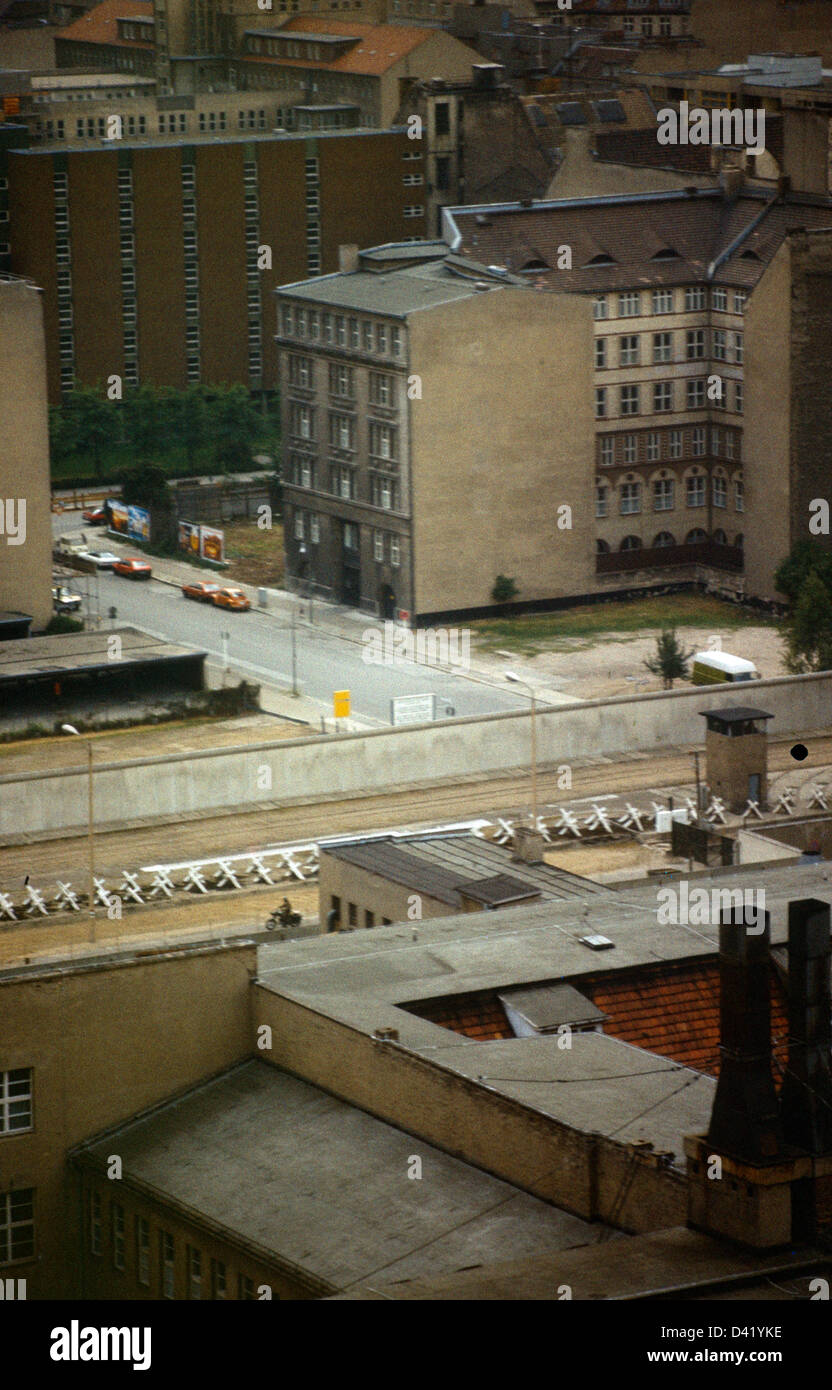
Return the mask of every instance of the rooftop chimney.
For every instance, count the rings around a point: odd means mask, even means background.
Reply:
[[[771,1162],[782,1156],[783,1140],[771,1065],[770,998],[770,913],[745,908],[722,911],[720,927],[720,1039],[721,1066],[707,1141],[719,1151],[749,1162]]]
[[[832,1074],[830,1070],[832,1055],[832,999],[830,995],[830,906],[825,902],[813,899],[802,899],[789,904],[789,1043],[788,1070],[783,1084],[780,1101],[784,1135],[788,1144],[815,1154],[832,1152]]]
[[[338,268],[340,273],[348,273],[357,271],[359,268],[359,247],[355,244],[341,244],[338,248]]]

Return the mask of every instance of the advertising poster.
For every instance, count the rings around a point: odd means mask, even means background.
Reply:
[[[109,530],[128,536],[129,517],[128,519],[128,506],[117,500],[109,499],[107,504],[110,514],[110,521]]]
[[[199,526],[185,521],[180,521],[178,527],[179,547],[184,550],[196,555],[200,552]]]
[[[140,506],[130,505],[127,509],[127,531],[130,538],[139,541],[150,541],[150,512]]]
[[[203,559],[215,562],[222,562],[224,558],[224,531],[216,529],[203,525],[200,529],[200,553]]]

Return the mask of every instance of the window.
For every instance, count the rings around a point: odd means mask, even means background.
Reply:
[[[672,361],[672,343],[673,341],[671,332],[662,332],[653,335],[653,363],[666,363]]]
[[[333,317],[331,313],[323,313],[322,317],[323,327],[323,334],[325,342],[332,343],[334,340],[334,332]]]
[[[601,438],[600,449],[601,464],[604,466],[611,466],[614,462],[614,438],[610,435],[606,435]]]
[[[354,372],[352,368],[344,365],[330,363],[329,368],[329,390],[332,395],[344,398],[354,398]]]
[[[669,531],[662,531],[653,539],[653,548],[665,548],[673,546],[676,544],[674,536]]]
[[[381,354],[387,354],[388,346],[388,332],[387,327],[380,324],[377,328],[377,351]]]
[[[291,305],[282,307],[282,331],[284,335],[291,335],[293,330],[293,313]]]
[[[103,1225],[102,1214],[102,1201],[100,1193],[94,1191],[89,1194],[89,1218],[90,1252],[99,1257],[102,1253],[102,1229]]]
[[[602,369],[606,367],[607,363],[607,344],[606,339],[602,338],[595,339],[595,365],[596,369]]]
[[[692,432],[692,453],[694,457],[704,457],[707,451],[707,436],[706,427],[702,426],[696,426]]]
[[[363,330],[364,350],[371,353],[374,349],[374,325],[368,321],[363,323]]]
[[[686,334],[686,354],[687,360],[699,360],[705,357],[705,329],[696,329],[694,330],[688,330]]]
[[[619,364],[622,366],[629,366],[638,365],[640,360],[639,343],[639,339],[638,335],[623,335],[619,341]]]
[[[723,312],[727,312],[728,306],[728,298],[727,291],[723,288],[714,288],[712,291],[712,306],[715,311]]]
[[[715,360],[722,361],[726,360],[727,354],[726,348],[727,336],[723,330],[715,329],[713,335],[713,356]]]
[[[375,915],[372,911],[365,909],[364,916],[364,928],[373,928],[375,925]]]
[[[631,416],[639,413],[639,386],[636,384],[621,385],[620,392],[620,414],[623,416]]]
[[[399,537],[395,535],[391,535],[390,540],[390,562],[392,567],[399,567],[400,563],[400,542]]]
[[[332,447],[352,450],[355,446],[355,420],[349,416],[331,413],[329,417],[329,440]]]
[[[32,1258],[34,1254],[34,1188],[21,1188],[5,1193],[0,1193],[0,1266],[23,1260]]]
[[[299,509],[295,511],[294,522],[294,538],[301,541],[305,539],[305,513]]]
[[[726,380],[721,377],[717,377],[716,382],[718,394],[713,397],[713,406],[715,410],[720,410],[725,411],[728,407],[728,389]]]
[[[654,462],[659,460],[661,451],[661,436],[655,432],[651,432],[647,437],[647,461]]]
[[[744,399],[744,389],[742,381],[735,381],[735,409],[737,413],[743,413]]]
[[[619,548],[623,551],[637,550],[641,549],[641,541],[639,537],[634,535],[627,535],[622,541]]]
[[[739,314],[743,314],[747,300],[747,292],[743,291],[735,291],[734,296],[734,311]]]
[[[714,474],[713,479],[713,506],[724,509],[727,505],[727,481],[725,477],[718,474]]]
[[[619,498],[619,510],[621,515],[634,514],[641,512],[641,485],[637,482],[621,483]]]
[[[199,1300],[202,1296],[202,1260],[201,1251],[189,1245],[187,1249],[188,1285],[188,1297],[192,1300]]]
[[[22,1132],[32,1128],[32,1068],[18,1068],[0,1073],[0,1135]]]
[[[688,477],[686,482],[687,504],[688,507],[701,507],[705,506],[705,487],[706,479],[704,474],[697,474]]]
[[[391,406],[393,399],[393,377],[387,373],[371,372],[369,376],[369,391],[370,399],[374,404],[386,407]]]
[[[310,541],[315,544],[319,543],[320,539],[320,520],[318,515],[314,513],[310,515]]]
[[[624,462],[627,464],[633,464],[637,462],[638,454],[638,436],[634,434],[627,434],[624,438]]]
[[[689,379],[686,384],[686,400],[688,409],[695,409],[704,407],[705,403],[705,383],[704,379],[699,378],[697,379]]]
[[[310,406],[292,402],[290,406],[290,425],[292,433],[301,438],[310,440],[314,438],[314,423],[313,410]]]
[[[619,296],[619,317],[636,316],[640,314],[640,294],[636,291],[622,293]]]
[[[346,465],[335,465],[330,470],[331,492],[345,500],[349,500],[355,497],[355,470]]]
[[[717,427],[712,427],[711,432],[711,452],[714,457],[719,457],[721,453],[722,439],[722,431]]]
[[[655,382],[653,389],[653,407],[654,413],[670,412],[673,407],[673,382]]]
[[[607,413],[607,392],[605,387],[599,387],[595,389],[595,418],[604,418]]]
[[[593,298],[593,316],[595,320],[603,320],[608,318],[608,301],[606,295],[600,295]]]
[[[379,475],[371,478],[371,503],[386,510],[394,510],[397,505],[397,492],[396,485],[393,479]]]
[[[725,458],[729,460],[734,459],[734,436],[732,430],[727,430],[725,433],[724,454]]]
[[[224,1262],[212,1258],[211,1263],[211,1281],[212,1299],[217,1300],[224,1300],[227,1296],[227,1289],[226,1266]]]
[[[740,332],[734,333],[734,361],[738,364],[743,364],[744,358],[744,335]]]
[[[150,1229],[149,1222],[144,1218],[136,1216],[136,1266],[138,1283],[147,1287],[150,1283]]]
[[[604,484],[598,484],[596,487],[596,505],[595,512],[596,518],[603,518],[607,516],[608,512],[608,487]]]
[[[312,363],[310,358],[297,356],[293,354],[288,356],[288,373],[290,384],[304,388],[309,388],[313,385]]]
[[[114,1268],[118,1270],[125,1270],[125,1217],[123,1205],[113,1202],[111,1208],[112,1251]]]
[[[437,101],[434,108],[435,114],[435,134],[438,136],[450,134],[450,118],[449,103],[446,101]]]
[[[735,503],[735,510],[738,512],[744,512],[744,483],[741,479],[735,481],[734,489]]]
[[[672,510],[674,506],[674,480],[670,478],[655,480],[653,484],[653,503],[654,511]]]
[[[685,544],[701,544],[707,542],[707,534],[702,528],[695,528],[688,533],[685,539]]]
[[[255,1293],[254,1282],[250,1277],[240,1274],[238,1277],[238,1300],[243,1301],[250,1301],[255,1300]]]
[[[370,421],[369,430],[369,454],[373,457],[389,460],[396,460],[398,451],[398,431],[390,426]]]
[[[377,562],[383,562],[384,558],[384,533],[379,530],[375,530],[373,534],[374,554],[374,560]]]
[[[673,289],[652,290],[652,308],[654,314],[669,313],[673,311],[674,303]]]
[[[396,326],[391,329],[391,354],[394,358],[398,358],[401,354],[401,330]]]
[[[702,287],[689,287],[685,289],[685,312],[691,312],[701,310],[705,308],[705,289]]]

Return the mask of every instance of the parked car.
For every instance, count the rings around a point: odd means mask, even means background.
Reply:
[[[211,602],[214,594],[218,592],[220,587],[217,584],[205,581],[193,581],[182,586],[182,593],[185,598],[205,602]]]
[[[721,651],[702,651],[694,654],[691,676],[692,685],[700,685],[718,683],[738,683],[760,678],[752,662]]]
[[[242,611],[250,609],[251,605],[249,599],[241,589],[233,587],[218,588],[216,593],[211,596],[213,604],[222,608]]]
[[[83,520],[94,526],[106,524],[108,518],[107,513],[104,508],[91,508],[82,512],[82,516]]]
[[[82,596],[73,592],[63,585],[57,585],[52,588],[53,609],[57,613],[77,611],[81,607],[82,601]]]
[[[120,557],[112,552],[106,551],[98,551],[83,549],[77,553],[79,558],[89,560],[99,569],[107,569],[112,570]]]
[[[82,553],[86,553],[86,543],[79,538],[65,535],[60,537],[57,542],[56,548],[61,554],[72,555],[77,555]]]
[[[145,560],[135,557],[125,557],[117,560],[112,567],[114,573],[133,579],[150,579],[152,574],[151,565]]]

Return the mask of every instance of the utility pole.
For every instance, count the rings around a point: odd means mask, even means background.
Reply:
[[[298,696],[297,679],[296,636],[296,604],[292,601],[291,612],[291,638],[292,660],[292,692],[294,696]]]

